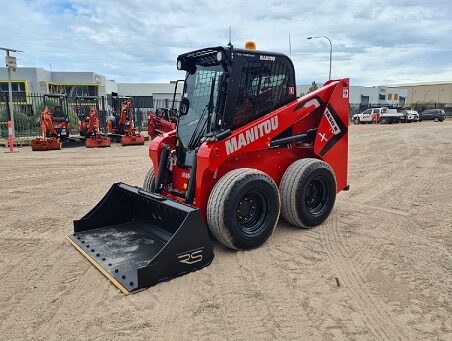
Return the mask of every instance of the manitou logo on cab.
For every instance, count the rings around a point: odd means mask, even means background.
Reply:
[[[241,133],[237,136],[231,138],[225,142],[226,150],[226,154],[229,155],[234,152],[262,137],[269,134],[278,128],[278,116],[274,116],[274,117],[262,122],[255,126],[248,129],[243,133]]]

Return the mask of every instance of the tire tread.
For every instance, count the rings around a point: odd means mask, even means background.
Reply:
[[[281,214],[284,219],[293,225],[302,228],[310,228],[301,221],[298,215],[297,208],[296,195],[298,188],[300,182],[304,182],[303,180],[310,175],[312,169],[321,167],[325,167],[330,170],[334,178],[334,173],[328,164],[316,158],[307,158],[298,160],[291,164],[286,170],[280,183],[281,205]]]
[[[247,168],[239,168],[231,171],[225,174],[215,185],[210,194],[207,207],[207,219],[210,230],[217,240],[225,246],[237,250],[241,249],[235,245],[233,238],[224,221],[224,215],[225,207],[228,205],[230,194],[236,186],[239,186],[248,177],[258,178],[270,180],[273,184],[278,197],[278,202],[280,203],[280,198],[278,188],[272,179],[266,174],[255,169]],[[276,226],[278,219],[276,219],[272,232]],[[278,204],[279,209],[278,216],[280,212],[280,204]]]

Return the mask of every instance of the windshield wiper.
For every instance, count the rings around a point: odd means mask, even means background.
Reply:
[[[203,122],[203,126],[202,125],[201,133],[204,129],[204,126],[206,122],[205,120],[204,123],[202,120],[208,107],[208,105],[206,105],[202,112],[189,142],[187,148],[191,150],[191,149],[196,143],[195,144],[198,134],[198,130],[200,126],[201,122]]]
[[[216,74],[212,78],[212,82],[210,96],[209,101],[205,108],[204,108],[199,120],[196,126],[192,136],[187,147],[191,150],[194,147],[198,144],[204,133],[205,126],[207,125],[207,129],[209,129],[211,122],[211,118],[213,111],[213,104],[214,92],[216,80]],[[198,133],[199,128],[205,113],[206,109],[208,113],[207,119],[203,123]]]

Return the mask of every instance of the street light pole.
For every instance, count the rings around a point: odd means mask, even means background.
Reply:
[[[16,69],[16,62],[15,58],[10,56],[10,52],[23,52],[23,51],[12,49],[0,47],[0,50],[2,50],[6,51],[6,55],[5,62],[7,68],[8,74],[8,99],[9,119],[11,120],[12,124],[12,135],[13,139],[15,137],[14,116],[13,104],[12,95],[11,74],[11,69]]]
[[[330,47],[330,53],[329,70],[329,80],[331,80],[331,76],[332,60],[332,43],[330,39],[326,36],[312,36],[307,38],[308,40],[312,39],[321,38],[325,38],[329,41]]]

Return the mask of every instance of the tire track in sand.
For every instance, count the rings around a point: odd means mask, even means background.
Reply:
[[[395,317],[387,307],[369,291],[366,281],[362,276],[360,272],[350,260],[345,246],[343,237],[338,227],[338,223],[337,216],[333,214],[325,223],[325,227],[321,229],[325,242],[326,247],[334,267],[341,281],[359,307],[367,323],[368,330],[378,339],[383,340],[407,339],[400,329],[395,323]]]

